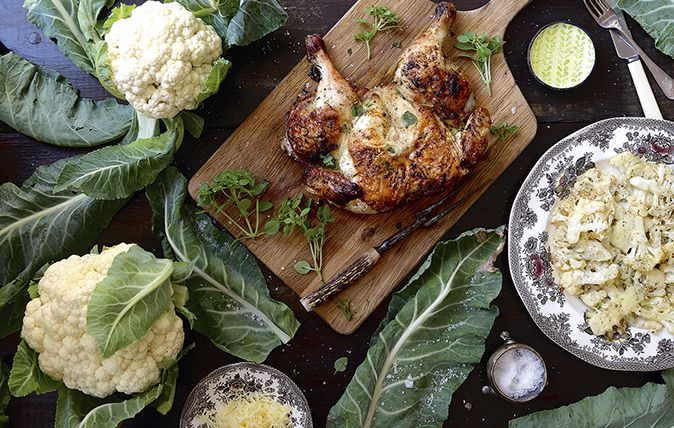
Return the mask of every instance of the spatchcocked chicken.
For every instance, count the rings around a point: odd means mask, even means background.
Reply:
[[[448,2],[437,5],[433,25],[403,52],[395,72],[393,83],[365,90],[350,84],[333,65],[320,35],[311,35],[306,38],[307,57],[313,66],[312,77],[319,82],[315,90],[304,89],[288,114],[286,135],[282,143],[284,150],[303,165],[304,181],[309,192],[355,213],[374,213],[387,211],[426,195],[442,192],[456,186],[475,164],[485,156],[491,121],[488,110],[476,107],[467,77],[461,69],[446,59],[442,51],[442,45],[456,16],[456,8]]]

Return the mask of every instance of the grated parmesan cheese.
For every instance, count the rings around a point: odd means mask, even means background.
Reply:
[[[202,415],[200,423],[207,425],[210,428],[291,428],[291,408],[289,405],[280,403],[266,394],[260,393],[251,393],[249,394],[244,394],[234,399],[228,401],[220,408],[216,412]]]

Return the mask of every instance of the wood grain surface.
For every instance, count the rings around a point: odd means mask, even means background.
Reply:
[[[534,138],[537,126],[535,117],[515,82],[501,51],[492,60],[492,95],[489,94],[476,69],[466,59],[454,58],[468,73],[479,105],[488,107],[494,123],[505,120],[520,127],[519,133],[507,141],[499,142],[492,136],[487,160],[480,163],[463,182],[455,200],[466,198],[452,213],[433,227],[420,230],[383,256],[375,267],[338,296],[349,303],[354,317],[348,321],[334,300],[324,303],[315,310],[336,332],[351,334],[400,283],[436,243],[510,164]],[[309,79],[310,64],[303,59],[296,66],[193,177],[189,186],[190,193],[197,199],[199,187],[225,169],[248,169],[271,184],[264,197],[279,207],[283,199],[304,192],[300,165],[284,154],[279,143],[285,132],[285,116],[295,99]],[[391,46],[393,41],[400,41],[403,49],[431,24],[435,4],[427,0],[390,0],[377,3],[395,9],[402,18],[403,26],[399,31],[380,33],[372,43],[372,60],[367,62],[364,43],[354,43],[354,30],[358,28],[356,20],[367,16],[366,8],[371,5],[371,0],[359,0],[325,36],[325,42],[334,64],[350,80],[361,87],[369,87],[390,82],[402,50]],[[426,199],[391,212],[377,215],[360,215],[333,208],[337,221],[329,226],[325,248],[323,273],[326,280],[339,273],[364,253],[413,220],[415,213],[430,202]],[[268,268],[302,297],[319,287],[321,282],[315,274],[300,275],[292,268],[297,261],[309,258],[307,242],[297,233],[289,237],[280,235],[242,241]],[[478,10],[459,13],[452,30],[455,35],[470,31],[503,36],[510,21],[531,0],[494,0]],[[211,214],[235,235],[241,235],[223,215],[211,210]],[[455,37],[451,36],[446,40],[445,49],[449,57],[453,57]]]
[[[598,27],[578,0],[534,0],[514,18],[505,33],[505,57],[515,79],[538,119],[538,133],[530,145],[447,233],[443,239],[453,238],[466,230],[477,227],[496,227],[507,222],[512,202],[523,180],[541,155],[560,139],[593,122],[614,116],[640,116],[642,112],[625,62],[617,57],[608,32]],[[658,373],[636,372],[612,372],[587,364],[555,345],[533,323],[515,290],[509,275],[506,256],[502,255],[496,264],[503,274],[502,291],[495,301],[500,313],[486,342],[486,351],[481,361],[453,396],[445,428],[505,428],[510,419],[536,411],[559,407],[602,392],[609,386],[632,387],[662,381]],[[306,33],[326,33],[353,4],[355,0],[279,0],[288,11],[289,21],[282,29],[247,47],[232,49],[226,56],[234,65],[218,94],[208,99],[199,113],[206,117],[206,130],[199,140],[187,137],[176,157],[175,166],[188,177],[193,175],[280,82],[303,56],[302,42]],[[293,292],[272,273],[263,267],[272,296],[290,305],[302,324],[291,343],[274,350],[265,362],[289,375],[305,394],[311,408],[315,428],[324,427],[328,412],[344,392],[356,369],[364,360],[370,338],[386,313],[388,299],[350,336],[335,333],[317,314],[304,312]],[[544,25],[559,21],[572,22],[586,29],[596,45],[597,61],[593,73],[580,88],[562,92],[543,87],[530,75],[526,61],[527,48],[534,34]],[[502,342],[498,336],[503,329],[509,331],[514,338],[532,346],[542,354],[548,369],[549,383],[538,399],[522,404],[514,404],[480,392],[486,381],[485,364],[490,355]],[[36,63],[58,71],[79,88],[83,96],[98,99],[107,95],[97,82],[61,55],[55,45],[26,20],[21,0],[0,0],[0,55],[12,50]],[[123,424],[124,428],[177,427],[182,406],[190,391],[203,376],[222,365],[240,361],[216,348],[206,338],[187,329],[186,343],[196,343],[197,347],[180,361],[180,373],[173,409],[165,416],[150,408]],[[83,152],[39,143],[14,131],[0,122],[0,182],[21,183],[40,165]],[[151,210],[144,195],[138,194],[120,211],[96,242],[101,245],[135,242],[161,257],[160,242],[151,230]],[[8,410],[11,428],[43,428],[53,426],[56,394],[32,395],[12,399]],[[673,61],[655,50],[653,42],[635,22],[627,18],[636,41],[666,70],[672,70]],[[0,359],[10,365],[19,339],[17,333],[0,341]],[[656,89],[655,96],[666,119],[674,120],[674,104]],[[455,0],[459,10],[469,10],[483,5],[487,0]],[[345,356],[350,360],[345,372],[335,374],[333,366],[336,359]],[[650,75],[651,87],[657,88]]]

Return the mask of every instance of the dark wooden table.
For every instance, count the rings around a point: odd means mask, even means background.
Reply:
[[[642,115],[626,64],[616,57],[608,32],[597,27],[578,0],[535,0],[514,19],[506,34],[506,57],[515,78],[538,118],[538,136],[518,159],[455,226],[447,237],[475,227],[495,227],[507,222],[513,198],[529,170],[546,149],[563,137],[593,122],[609,117]],[[530,319],[512,284],[504,253],[498,263],[504,275],[503,289],[496,301],[501,313],[488,340],[485,357],[453,397],[447,426],[458,427],[488,426],[503,427],[511,418],[538,410],[557,407],[601,392],[609,386],[636,386],[661,379],[657,373],[623,373],[600,369],[583,362],[552,343]],[[175,163],[188,178],[198,169],[303,55],[302,40],[307,33],[325,33],[352,4],[354,0],[281,0],[290,15],[289,23],[274,34],[248,47],[234,49],[227,54],[234,67],[218,94],[207,101],[201,113],[205,115],[207,129],[199,141],[189,140],[183,144]],[[335,404],[366,352],[368,340],[384,315],[387,303],[382,305],[359,330],[349,336],[336,335],[318,316],[304,312],[291,290],[266,270],[272,294],[292,307],[302,324],[297,334],[288,346],[277,348],[265,362],[287,373],[303,390],[312,409],[315,426],[323,427],[329,410]],[[540,26],[556,21],[570,21],[587,29],[597,47],[597,64],[591,77],[579,88],[566,92],[545,89],[533,79],[526,66],[526,53],[529,42]],[[530,403],[516,405],[480,392],[485,380],[485,363],[488,356],[500,343],[498,334],[507,329],[514,338],[532,345],[541,352],[548,366],[550,383],[541,396]],[[52,42],[26,21],[20,0],[0,0],[0,54],[12,49],[30,60],[64,74],[86,97],[99,98],[107,96],[96,80],[82,72],[60,54]],[[188,334],[187,340],[196,342],[198,348],[181,361],[179,383],[174,408],[168,416],[162,417],[153,410],[146,410],[125,427],[176,426],[182,405],[191,388],[212,369],[237,360],[218,350],[199,334]],[[42,144],[16,133],[0,122],[0,182],[10,181],[19,184],[39,166],[79,152]],[[137,243],[160,254],[159,242],[150,231],[150,207],[140,193],[118,214],[99,240],[101,244],[115,244],[122,241]],[[46,427],[52,424],[55,408],[55,395],[12,399],[9,410],[12,427]],[[665,70],[674,71],[674,62],[654,50],[652,41],[630,20],[635,37]],[[18,342],[18,334],[0,341],[0,357],[9,364]],[[674,102],[667,100],[653,84],[664,118],[674,119]],[[350,358],[346,372],[334,374],[333,362],[342,355]],[[456,0],[460,10],[480,6],[484,1]]]

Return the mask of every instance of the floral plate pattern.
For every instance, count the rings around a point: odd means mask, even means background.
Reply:
[[[561,290],[554,280],[548,243],[547,224],[550,211],[556,200],[567,196],[577,177],[600,161],[629,150],[647,161],[674,164],[674,122],[642,118],[615,118],[601,121],[584,128],[565,138],[549,149],[536,164],[524,182],[515,199],[509,221],[508,252],[511,275],[516,288],[529,313],[540,329],[557,344],[574,355],[596,366],[616,370],[651,371],[674,367],[674,336],[664,329],[656,333],[631,327],[626,334],[614,341],[593,335],[583,319],[587,308],[578,298]]]
[[[206,424],[200,423],[200,416],[214,411],[233,396],[242,389],[248,392],[262,392],[284,404],[288,404],[292,409],[292,428],[313,428],[312,418],[308,404],[302,392],[290,378],[275,368],[262,364],[243,362],[223,366],[211,372],[196,385],[189,395],[183,408],[180,420],[180,428],[207,428]]]

